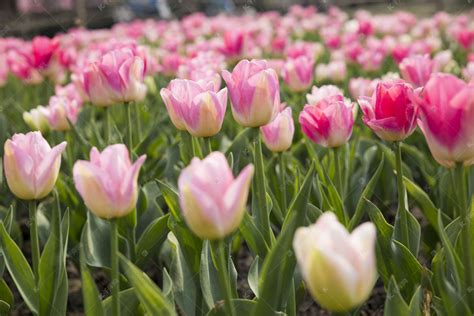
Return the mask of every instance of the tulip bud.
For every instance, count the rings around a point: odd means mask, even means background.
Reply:
[[[66,141],[52,148],[42,136],[40,132],[30,132],[26,134],[14,134],[12,138],[6,141],[4,147],[4,166],[5,174],[9,188],[17,197],[26,200],[37,200],[45,197],[52,191],[58,176],[61,163],[61,154],[66,146]]]
[[[261,132],[263,141],[269,150],[275,152],[282,152],[288,150],[291,145],[294,134],[294,122],[292,116],[292,112],[290,107],[287,107],[278,114],[273,121],[266,125],[259,128]]]
[[[325,98],[314,105],[306,105],[300,114],[299,119],[303,133],[314,142],[322,146],[331,148],[341,146],[347,142],[351,135],[354,122],[353,105],[345,102],[343,96],[337,95]]]
[[[303,55],[298,57],[294,59],[289,59],[284,65],[282,71],[282,76],[285,83],[292,92],[299,92],[304,91],[310,87],[313,81],[313,76],[314,60],[307,57]]]
[[[279,84],[278,77],[275,71],[269,68],[264,60],[241,60],[236,66],[232,73],[225,70],[221,74],[226,83],[229,91],[234,119],[240,124],[247,127],[258,127],[266,124],[270,122],[276,114],[280,105]]]
[[[49,129],[49,125],[47,117],[47,110],[46,108],[42,106],[35,107],[37,108],[32,109],[28,112],[24,112],[23,115],[23,119],[28,126],[33,130],[42,132],[43,133],[47,132]]]
[[[80,105],[75,99],[71,100],[66,97],[62,96],[52,96],[49,101],[49,105],[46,109],[45,114],[48,120],[49,125],[52,130],[61,131],[65,131],[70,129],[69,121],[74,125],[77,121],[80,109]]]
[[[194,136],[201,137],[207,137],[215,135],[220,131],[223,121],[227,105],[227,87],[218,92],[214,92],[214,84],[211,82],[206,83],[193,81],[184,79],[175,79],[170,82],[168,88],[162,88],[160,93],[169,113],[171,120],[176,127],[181,130],[186,130]]]
[[[180,175],[178,181],[181,208],[187,224],[192,231],[202,239],[207,239],[211,240],[223,238],[233,232],[239,226],[244,214],[251,180],[253,173],[253,165],[249,165],[245,167],[238,177],[234,179],[232,172],[224,155],[219,152],[213,152],[202,160],[194,157],[190,165],[183,170]]]
[[[410,98],[412,88],[401,80],[394,80],[392,81],[380,82],[377,86],[375,91],[371,98],[365,97],[359,97],[359,104],[364,114],[363,121],[367,125],[382,139],[388,141],[399,141],[404,139],[411,135],[416,127],[417,110]]]
[[[465,84],[465,82],[450,74],[439,73],[433,75],[427,83],[422,91],[420,96],[414,95],[413,98],[420,108],[420,116],[418,124],[426,139],[431,152],[436,161],[446,167],[453,167],[457,163],[462,163],[466,166],[474,164],[474,83]]]
[[[131,212],[135,208],[138,196],[138,190],[137,181],[140,168],[146,159],[145,155],[140,156],[134,164],[131,164],[127,147],[122,144],[116,144],[106,147],[101,153],[94,146],[90,153],[90,161],[80,160],[75,163],[73,169],[73,175],[76,188],[90,211],[99,217],[106,219],[116,218],[125,216]]]
[[[420,87],[424,86],[429,79],[434,70],[435,66],[435,62],[427,55],[417,55],[405,58],[399,65],[401,77],[404,79],[415,87]]]
[[[375,226],[370,222],[362,224],[350,234],[343,225],[339,223],[334,213],[326,212],[319,217],[316,223],[307,227],[298,228],[293,239],[293,246],[298,264],[306,284],[315,300],[323,307],[331,311],[340,312],[348,311],[360,305],[368,298],[371,293],[377,277],[375,254],[375,241],[376,233]]]

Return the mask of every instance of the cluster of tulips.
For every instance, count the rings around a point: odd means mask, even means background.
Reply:
[[[346,315],[358,315],[376,285],[385,287],[385,315],[466,315],[474,313],[474,232],[472,224],[474,181],[474,79],[474,27],[472,12],[454,16],[442,12],[424,20],[404,11],[384,16],[358,11],[352,17],[334,7],[322,14],[313,7],[294,6],[284,16],[272,11],[256,15],[206,17],[198,13],[177,21],[135,21],[103,30],[74,29],[51,39],[39,36],[30,41],[13,38],[0,38],[0,140],[4,142],[0,191],[0,272],[8,271],[12,281],[0,280],[0,312],[12,312],[20,302],[13,302],[13,287],[34,315],[65,315],[68,311],[68,263],[80,270],[83,312],[87,315],[297,315],[307,292],[321,308]],[[28,215],[29,244],[22,244],[19,220]],[[98,270],[104,270],[110,283],[103,290],[95,283]],[[243,253],[251,258],[251,266],[238,264]]]

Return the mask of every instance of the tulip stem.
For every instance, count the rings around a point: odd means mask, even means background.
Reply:
[[[260,133],[258,133],[257,140],[254,150],[255,178],[255,186],[256,192],[253,192],[253,198],[257,198],[257,205],[258,209],[254,211],[256,221],[258,226],[261,230],[262,234],[265,238],[265,242],[270,246],[272,242],[272,235],[268,210],[267,208],[264,167],[262,149],[262,142]]]
[[[206,156],[210,154],[212,151],[211,141],[211,137],[204,137],[204,151]]]
[[[40,252],[38,234],[36,217],[37,219],[37,205],[35,200],[29,201],[29,204],[30,238],[33,270],[35,278],[35,283],[37,287],[39,278],[39,266]]]
[[[191,136],[192,138],[192,142],[193,156],[196,157],[197,157],[202,159],[203,157],[199,140],[197,137]]]
[[[409,243],[408,221],[408,217],[406,205],[405,187],[403,181],[402,156],[401,149],[401,142],[396,141],[394,144],[395,148],[396,164],[397,188],[398,194],[398,207],[397,216],[400,219],[402,227],[402,237],[404,242],[407,247]]]
[[[127,137],[128,145],[130,152],[133,152],[133,135],[132,128],[131,109],[131,104],[130,102],[126,102],[125,104],[127,119]]]
[[[334,156],[335,174],[335,185],[337,190],[340,195],[342,201],[344,201],[344,196],[342,180],[342,175],[340,165],[340,153],[341,147],[337,147],[333,149]]]
[[[219,239],[221,240],[211,242],[214,254],[214,258],[216,259],[216,269],[218,270],[218,274],[221,290],[224,296],[225,304],[226,315],[233,316],[235,315],[235,311],[233,307],[232,298],[232,292],[230,282],[228,276],[229,276],[225,251],[225,243],[223,239]]]
[[[284,157],[284,153],[283,152],[279,154],[280,183],[281,193],[281,206],[282,210],[286,215],[287,207],[287,201],[286,180],[286,173]]]
[[[468,200],[467,194],[466,177],[464,165],[458,163],[454,170],[454,177],[457,183],[456,183],[458,195],[458,212],[461,218],[461,228],[460,237],[462,253],[461,255],[463,260],[464,267],[465,287],[467,289],[468,301],[473,302],[473,297],[472,290],[474,287],[474,281],[472,256],[471,237],[471,219],[470,204]],[[473,307],[473,303],[470,303],[471,307]]]
[[[118,254],[119,256],[118,239],[118,224],[117,219],[110,219],[111,231],[111,281],[110,286],[112,293],[112,315],[120,316],[119,303],[119,292],[120,288],[119,271],[119,259]]]
[[[111,111],[110,107],[105,107],[106,124],[105,126],[106,130],[107,144],[108,146],[111,142],[112,136],[112,128],[111,115],[110,111]]]

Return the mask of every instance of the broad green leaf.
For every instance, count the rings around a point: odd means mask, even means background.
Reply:
[[[0,302],[2,302],[2,304],[0,304],[0,314],[3,315],[8,315],[10,310],[14,303],[14,298],[13,294],[4,279],[0,279]]]
[[[257,302],[252,300],[240,299],[232,299],[232,303],[235,309],[235,315],[248,315],[256,308]],[[219,304],[214,307],[206,316],[228,316],[225,311],[223,304]],[[283,316],[286,314],[279,312],[273,312],[264,315],[275,316]]]
[[[137,243],[136,248],[136,253],[137,255],[135,265],[141,266],[147,262],[151,256],[156,255],[163,242],[164,242],[169,231],[168,227],[169,213],[163,216],[154,220],[145,230],[140,237]]]
[[[1,250],[8,270],[23,299],[31,311],[37,313],[39,304],[37,292],[35,290],[35,282],[33,273],[26,259],[19,248],[7,232],[3,223],[0,223],[0,240]]]
[[[84,312],[86,316],[105,316],[103,305],[102,306],[101,296],[98,290],[93,277],[87,265],[85,257],[83,251],[83,245],[81,245],[80,254],[81,279],[82,283],[82,290],[84,305]]]
[[[258,283],[260,271],[259,270],[259,258],[260,257],[256,256],[251,265],[249,269],[248,276],[248,283],[250,288],[258,299],[259,296]]]
[[[208,241],[203,242],[201,257],[200,280],[201,288],[206,305],[207,304],[209,311],[213,307],[215,302],[223,299],[219,285],[218,273],[213,262],[210,245]]]
[[[256,226],[253,217],[247,212],[245,212],[241,223],[239,227],[240,232],[244,238],[250,249],[261,257],[265,257],[265,256],[269,250],[268,246],[260,232]]]
[[[384,316],[388,316],[409,315],[409,307],[401,295],[399,288],[394,277],[391,277],[388,285],[387,294],[385,302],[384,311]]]
[[[444,249],[446,264],[446,268],[449,275],[458,291],[462,291],[462,285],[460,275],[462,272],[463,266],[461,261],[459,257],[454,248],[456,238],[454,237],[450,238],[447,233],[442,220],[441,210],[438,213],[438,218],[439,236],[443,245]],[[460,230],[456,230],[458,231],[453,235],[457,237]],[[461,222],[458,217],[455,222]]]
[[[414,256],[417,256],[419,248],[421,235],[421,227],[418,221],[406,208],[401,208],[397,213],[395,220],[393,239],[397,240],[408,248]]]
[[[401,290],[403,296],[407,301],[411,298],[419,285],[421,281],[422,274],[423,268],[419,262],[416,258],[405,245],[396,240],[392,240],[391,247],[392,253],[391,260],[393,260],[395,277],[398,283],[404,281],[405,285]]]
[[[162,181],[158,180],[156,180],[158,185],[167,204],[171,213],[177,222],[178,221],[182,221],[180,213],[179,198],[178,191],[170,185]]]
[[[306,217],[306,211],[314,177],[314,166],[312,166],[308,172],[306,177],[298,194],[291,204],[283,225],[282,230],[270,252],[264,260],[259,281],[259,297],[257,304],[253,310],[252,315],[268,315],[272,314],[274,310],[281,308],[287,298],[290,287],[287,285],[292,282],[296,261],[292,247],[293,237],[297,228],[304,224]]]
[[[129,288],[119,292],[119,302],[120,316],[135,316],[144,315],[144,313],[141,313],[139,306],[140,303],[135,292],[135,288]],[[104,314],[108,316],[114,316],[112,313],[112,297],[110,296],[105,299],[102,303],[104,310]]]
[[[84,255],[88,265],[95,267],[110,267],[110,223],[96,216],[88,210],[86,223],[84,226],[81,238],[81,244],[83,245]]]
[[[163,294],[167,299],[170,304],[174,305],[173,283],[173,282],[166,268],[163,268],[163,288],[162,290]]]
[[[132,285],[137,296],[147,311],[151,315],[161,315],[165,316],[170,315],[176,315],[174,308],[169,303],[161,291],[146,274],[121,255],[120,260],[122,266],[129,280]]]

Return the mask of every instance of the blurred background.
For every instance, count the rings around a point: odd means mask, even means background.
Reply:
[[[473,8],[473,0],[414,0],[410,1],[392,0],[293,0],[152,0],[0,0],[0,37],[11,36],[29,37],[40,34],[51,35],[75,26],[85,26],[91,28],[107,27],[118,21],[128,21],[138,18],[156,18],[167,19],[178,18],[199,11],[203,12],[208,15],[214,15],[224,12],[238,14],[250,11],[254,12],[272,10],[284,12],[293,4],[308,5],[316,5],[321,12],[331,5],[336,5],[347,11],[351,11],[362,8],[376,13],[388,13],[399,10],[407,10],[422,16],[427,16],[437,11],[444,10],[451,13],[461,12]]]

